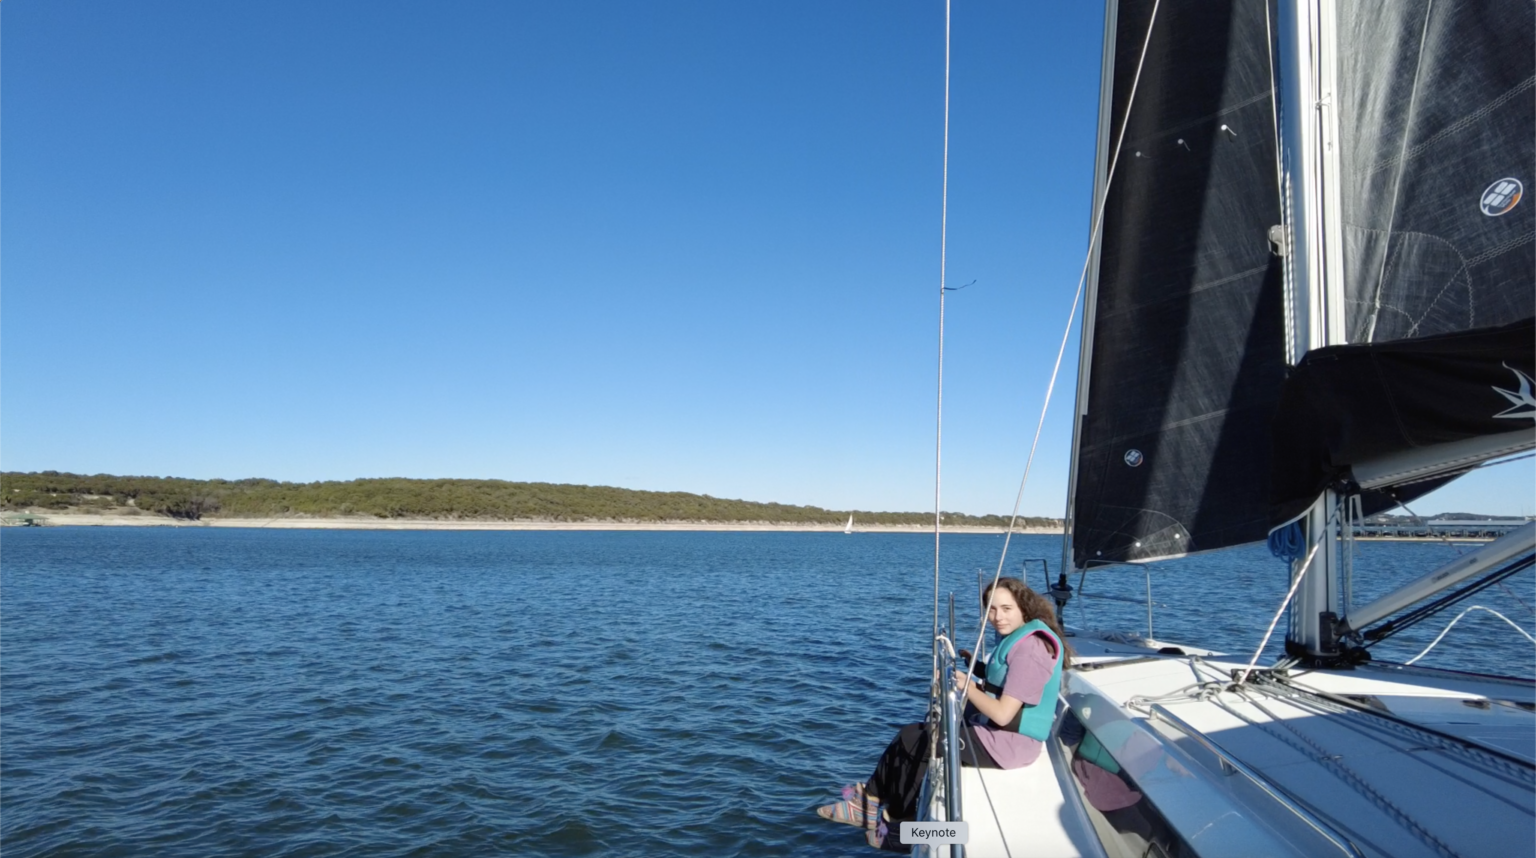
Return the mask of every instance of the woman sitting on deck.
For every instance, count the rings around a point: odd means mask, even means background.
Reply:
[[[1014,769],[1029,765],[1038,758],[1052,727],[1062,671],[1070,666],[1070,648],[1065,645],[1050,602],[1018,579],[1002,578],[982,594],[983,608],[991,599],[987,617],[999,640],[985,663],[985,683],[978,683],[960,670],[953,674],[957,685],[965,684],[967,704],[961,755],[962,765],[979,768]],[[882,755],[867,783],[845,787],[841,801],[818,808],[818,814],[827,819],[867,828],[869,844],[906,852],[907,847],[898,843],[899,822],[916,820],[919,795],[928,766],[929,730],[925,723],[905,725]]]

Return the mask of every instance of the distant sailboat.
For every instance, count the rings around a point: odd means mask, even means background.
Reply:
[[[847,523],[844,530],[845,534],[853,534],[853,517],[854,516],[850,515]]]

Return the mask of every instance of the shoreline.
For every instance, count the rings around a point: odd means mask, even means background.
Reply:
[[[643,531],[668,532],[800,532],[844,533],[844,525],[755,522],[622,522],[600,521],[561,522],[553,521],[491,521],[416,519],[338,518],[291,517],[267,519],[231,518],[210,518],[198,521],[185,521],[157,515],[119,515],[64,512],[7,514],[8,519],[24,515],[39,520],[44,527],[65,526],[103,526],[213,528],[351,530],[414,531]],[[932,525],[856,525],[853,533],[932,533]],[[1006,528],[998,527],[953,526],[943,528],[944,533],[973,533],[1002,535]],[[1019,527],[1013,531],[1019,534],[1061,535],[1062,529]]]
[[[707,522],[679,521],[639,522],[592,521],[495,521],[420,519],[382,519],[361,516],[349,517],[210,518],[192,522],[153,514],[129,514],[67,512],[13,512],[4,514],[6,526],[21,526],[24,518],[36,519],[40,526],[215,528],[334,530],[371,531],[493,531],[684,532],[775,532],[844,533],[844,525],[759,522]],[[1492,540],[1486,537],[1450,536],[1444,537],[1360,536],[1356,540],[1372,542],[1433,542],[1484,543]],[[853,533],[903,533],[932,534],[932,525],[856,525]],[[1003,535],[1005,527],[945,526],[943,533]],[[1012,532],[1023,535],[1062,535],[1062,528],[1018,527]]]

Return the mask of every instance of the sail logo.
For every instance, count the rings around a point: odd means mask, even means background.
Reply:
[[[1519,203],[1523,195],[1523,184],[1516,178],[1504,178],[1493,183],[1483,193],[1480,203],[1481,210],[1486,216],[1495,217],[1508,213]]]
[[[1494,415],[1494,418],[1518,419],[1525,418],[1536,420],[1536,395],[1533,395],[1533,379],[1521,371],[1504,364],[1505,368],[1516,374],[1518,390],[1506,390],[1495,386],[1493,389],[1512,403],[1512,407]]]
[[[1144,460],[1144,456],[1141,451],[1133,448],[1126,451],[1124,455],[1124,460],[1127,465],[1134,468],[1140,466]]]

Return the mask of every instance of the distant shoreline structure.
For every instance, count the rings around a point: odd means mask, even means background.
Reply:
[[[284,517],[267,519],[206,517],[194,522],[161,515],[119,515],[69,511],[26,514],[40,526],[84,526],[343,530],[374,531],[476,531],[701,532],[807,532],[844,533],[844,525],[756,522],[659,521],[655,522],[589,521],[386,519],[367,517]],[[854,533],[901,533],[932,534],[932,525],[872,525],[856,527]],[[1002,534],[1006,528],[957,525],[943,527],[943,533],[972,534]],[[1021,534],[1061,535],[1063,529],[1019,526],[1013,532]],[[7,519],[20,518],[16,513],[8,513]]]

